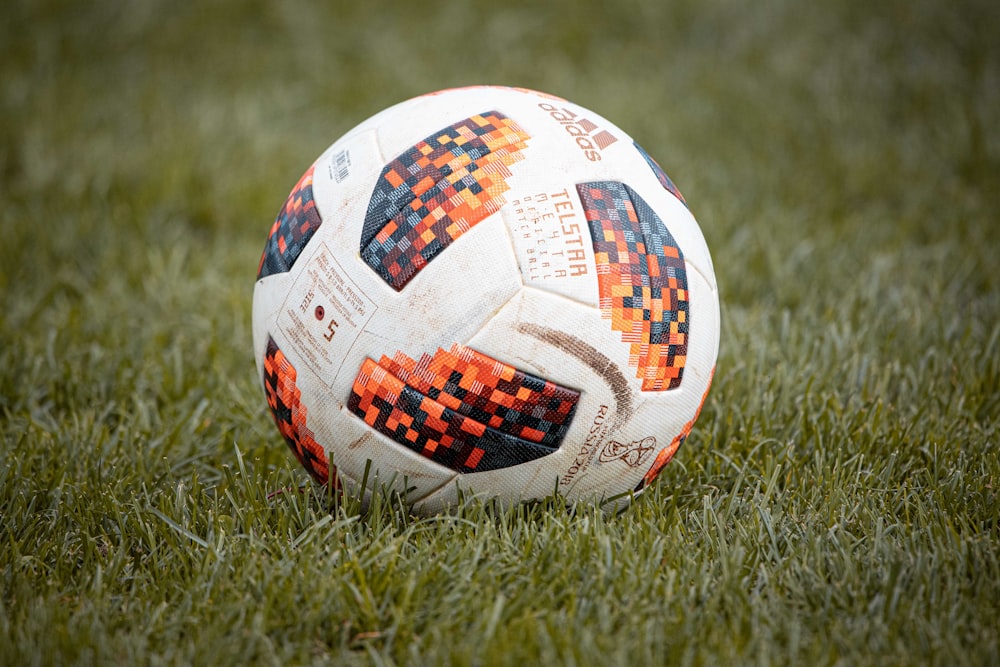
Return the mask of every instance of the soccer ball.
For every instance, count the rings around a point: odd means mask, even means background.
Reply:
[[[300,462],[316,480],[370,495],[376,482],[398,490],[417,513],[435,513],[475,493],[507,504],[559,494],[568,502],[593,501],[617,509],[649,485],[687,437],[710,388],[719,343],[719,309],[713,265],[703,235],[679,191],[655,161],[621,129],[592,111],[556,97],[524,89],[482,86],[442,91],[402,102],[363,122],[329,147],[297,182],[271,228],[259,266],[253,300],[253,342],[258,371],[276,425]]]

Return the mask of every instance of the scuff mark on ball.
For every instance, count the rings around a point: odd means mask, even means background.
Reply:
[[[616,430],[631,419],[634,411],[632,403],[633,395],[627,378],[613,361],[601,352],[581,339],[569,333],[534,323],[522,322],[517,325],[518,331],[554,346],[579,359],[606,381],[615,396],[616,406],[612,430]]]

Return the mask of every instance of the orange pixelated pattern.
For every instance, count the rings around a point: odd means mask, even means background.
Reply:
[[[310,166],[292,190],[273,224],[258,266],[257,280],[272,274],[287,272],[294,263],[305,246],[322,223],[313,198],[313,184],[314,166]]]
[[[661,451],[657,456],[652,465],[635,489],[636,493],[641,490],[655,479],[676,453],[688,436],[699,416],[708,395],[714,375],[715,369],[713,366],[709,380],[698,407],[692,419],[683,426],[680,433],[671,441],[670,445]]]
[[[612,329],[621,332],[621,340],[629,346],[629,365],[637,369],[643,391],[661,391],[680,387],[686,359],[690,318],[685,264],[681,250],[659,217],[636,192],[622,182],[605,181],[577,185],[593,241],[601,312],[604,319],[610,320]]]
[[[313,433],[307,426],[307,411],[301,400],[301,392],[296,383],[297,374],[294,367],[281,351],[273,339],[269,337],[264,360],[264,384],[267,401],[278,429],[299,461],[314,478],[324,485],[329,481],[331,469],[323,446],[316,441]],[[334,467],[334,483],[337,483]]]
[[[679,201],[687,206],[686,201],[680,191],[662,168],[636,141],[632,143],[645,160],[664,189],[674,195]]]
[[[458,472],[473,472],[513,466],[549,454],[558,448],[571,422],[579,396],[578,392],[524,372],[465,346],[455,344],[447,351],[440,349],[433,355],[422,355],[418,361],[398,352],[393,358],[383,356],[378,363],[368,358],[359,369],[347,407],[375,429],[410,449]]]
[[[522,159],[529,136],[513,121],[498,111],[488,111],[470,117],[435,132],[400,155],[384,168],[373,190],[360,241],[362,259],[396,290],[400,290],[425,266],[445,248],[483,219],[498,211],[503,205],[511,166]]]

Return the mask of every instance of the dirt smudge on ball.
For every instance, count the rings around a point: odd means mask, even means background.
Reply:
[[[364,444],[373,437],[371,432],[366,432],[357,439],[349,445],[348,444],[348,449],[352,450],[356,449]]]
[[[627,378],[612,360],[595,348],[579,338],[567,332],[532,323],[522,322],[517,325],[518,331],[554,346],[579,359],[605,380],[611,389],[616,401],[616,407],[612,430],[615,430],[629,420],[633,414],[632,391]]]

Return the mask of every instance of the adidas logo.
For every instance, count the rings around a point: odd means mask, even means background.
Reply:
[[[600,129],[598,125],[585,118],[581,118],[568,108],[559,108],[549,103],[543,102],[538,104],[539,108],[545,111],[565,129],[570,136],[574,137],[577,145],[584,153],[588,160],[596,162],[601,160],[601,152],[618,140],[610,131]]]

